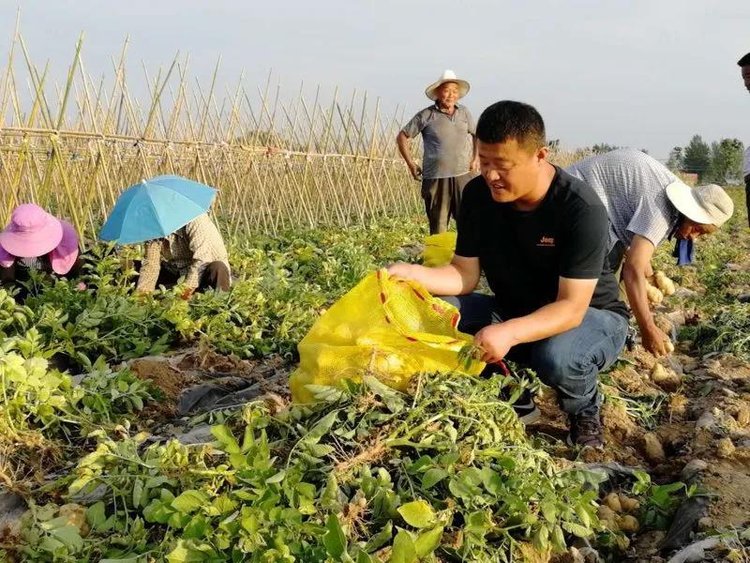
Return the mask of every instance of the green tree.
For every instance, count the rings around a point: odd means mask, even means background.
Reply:
[[[738,182],[742,177],[743,155],[744,148],[743,144],[740,140],[726,138],[712,144],[711,149],[711,163],[708,174],[705,176],[712,181],[723,184],[734,182]]]
[[[591,151],[595,154],[601,154],[609,152],[618,149],[620,147],[606,143],[598,143],[592,146]]]
[[[685,148],[683,156],[682,171],[698,174],[699,181],[702,181],[704,177],[709,170],[712,161],[711,149],[708,144],[704,141],[700,135],[694,135],[690,142]]]
[[[681,171],[683,168],[683,159],[684,161],[683,148],[676,145],[670,152],[669,157],[666,164],[669,169],[673,171]]]

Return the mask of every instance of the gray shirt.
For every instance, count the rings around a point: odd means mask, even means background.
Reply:
[[[402,132],[409,138],[414,138],[421,132],[424,146],[422,170],[424,179],[450,178],[468,173],[473,151],[473,145],[471,136],[475,134],[476,126],[473,118],[469,111],[462,105],[456,105],[454,114],[450,116],[440,111],[436,103],[420,111],[402,128]]]
[[[657,160],[637,149],[619,149],[604,154],[591,156],[569,166],[565,171],[589,184],[597,193],[607,209],[610,221],[609,245],[611,249],[618,240],[628,247],[636,234],[648,239],[655,247],[668,237],[676,225],[680,214],[667,198],[666,186],[679,180],[669,169]]]

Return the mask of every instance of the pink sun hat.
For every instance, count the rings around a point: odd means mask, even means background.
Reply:
[[[0,233],[0,244],[7,253],[14,256],[24,258],[36,258],[47,254],[59,246],[63,238],[63,225],[59,220],[35,204],[28,203],[20,205],[12,212],[10,224]]]

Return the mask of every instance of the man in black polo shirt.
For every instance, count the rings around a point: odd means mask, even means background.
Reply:
[[[459,329],[475,334],[475,342],[483,351],[483,362],[494,363],[506,358],[530,365],[544,382],[557,391],[561,408],[569,415],[570,427],[569,443],[600,448],[603,444],[599,410],[602,399],[598,389],[598,373],[613,363],[624,345],[628,323],[627,307],[619,300],[616,279],[605,263],[608,234],[607,210],[591,187],[548,162],[543,119],[533,107],[519,102],[501,101],[487,108],[478,121],[477,134],[481,176],[471,181],[465,189],[460,215],[456,253],[450,265],[437,268],[401,263],[390,266],[391,275],[418,281],[434,294],[443,296],[458,307],[462,316]],[[494,295],[473,294],[483,271]]]

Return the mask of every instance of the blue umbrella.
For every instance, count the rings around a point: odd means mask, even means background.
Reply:
[[[121,194],[100,233],[100,239],[108,241],[114,241],[120,244],[133,244],[170,235],[209,209],[217,190],[203,184],[176,175],[164,175],[147,180],[130,187]]]

